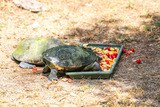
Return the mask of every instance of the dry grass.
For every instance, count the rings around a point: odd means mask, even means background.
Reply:
[[[0,66],[1,70],[0,75],[0,106],[66,106],[70,106],[105,107],[148,107],[153,106],[158,107],[159,103],[160,83],[159,79],[160,77],[159,69],[160,57],[159,59],[160,51],[160,28],[153,24],[159,20],[160,20],[160,0],[111,0],[74,0],[38,0],[46,4],[47,8],[47,11],[38,13],[32,13],[26,10],[23,10],[16,7],[10,1],[4,0],[0,0],[0,51]],[[58,38],[67,43],[89,42],[112,43],[122,43],[128,50],[131,46],[135,48],[136,52],[127,58],[123,55],[117,68],[114,78],[110,80],[74,80],[73,83],[69,83],[63,82],[61,78],[57,83],[52,83],[42,76],[39,70],[36,74],[30,70],[25,70],[18,67],[18,65],[11,61],[10,56],[19,41],[25,38],[31,37],[35,37],[38,36],[50,36],[56,38]],[[143,64],[137,65],[132,61],[138,58],[142,58]]]

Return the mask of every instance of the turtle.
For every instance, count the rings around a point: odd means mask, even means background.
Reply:
[[[12,53],[11,58],[15,61],[19,63],[20,67],[25,68],[31,68],[35,66],[35,65],[39,65],[44,66],[44,64],[42,58],[42,53],[48,49],[56,46],[63,45],[64,43],[57,39],[56,39],[49,37],[35,37],[33,38],[28,38],[24,40],[21,41],[18,45],[14,52]]]
[[[57,46],[49,49],[44,52],[43,51],[42,57],[43,55],[43,60],[46,66],[45,66],[43,70],[43,74],[47,74],[48,73],[48,75],[47,75],[49,80],[57,80],[58,78],[58,74],[68,72],[72,72],[77,71],[75,70],[81,71],[95,70],[99,70],[101,69],[99,64],[97,63],[102,59],[94,53],[90,48],[85,48],[80,46],[72,45],[60,45],[62,46]]]

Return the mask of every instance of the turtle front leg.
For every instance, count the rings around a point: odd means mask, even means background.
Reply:
[[[101,69],[101,68],[98,62],[93,62],[95,63],[92,63],[84,68],[83,70],[88,71],[100,71]]]
[[[44,76],[48,76],[51,71],[49,67],[46,65],[43,70],[42,73]]]
[[[53,80],[57,80],[58,79],[57,74],[58,71],[56,69],[52,68],[50,74],[49,73],[48,79],[52,81]]]
[[[42,73],[43,75],[48,77],[48,79],[52,81],[53,80],[57,80],[58,79],[57,74],[57,70],[53,68],[51,69],[46,65],[43,70]]]

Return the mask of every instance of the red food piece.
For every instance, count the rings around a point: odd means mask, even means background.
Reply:
[[[109,57],[111,55],[108,53],[105,55]]]
[[[133,52],[135,51],[134,48],[130,48],[130,51]]]
[[[141,62],[140,58],[139,60],[138,58],[135,62],[138,64],[142,63]]]
[[[125,53],[127,52],[126,49],[123,49],[122,52]]]
[[[115,57],[116,58],[118,54],[116,53],[113,54]]]
[[[110,47],[108,47],[106,48],[103,49],[106,50],[110,51]]]
[[[113,60],[113,59],[117,57],[113,54],[109,57]]]
[[[33,71],[37,71],[38,70],[37,67],[33,67],[32,70]]]
[[[108,64],[109,64],[109,61],[107,60],[104,61]]]
[[[129,56],[131,54],[128,52],[124,55]]]
[[[105,50],[109,50],[110,52],[110,47],[106,47],[106,48],[103,49]]]
[[[117,57],[118,54],[116,53],[114,53],[110,55],[110,57],[112,60]]]

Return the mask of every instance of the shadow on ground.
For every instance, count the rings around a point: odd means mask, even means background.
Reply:
[[[72,30],[70,34],[64,35],[70,38],[74,38],[78,37],[80,38],[78,42],[82,42],[86,43],[93,42],[101,43],[105,43],[109,44],[110,43],[123,44],[125,49],[129,50],[132,46],[135,50],[136,51],[129,56],[123,55],[122,56],[116,68],[116,72],[112,80],[111,85],[105,84],[105,80],[99,81],[95,81],[98,83],[94,84],[95,82],[91,83],[88,81],[85,82],[85,84],[89,84],[88,83],[92,86],[93,85],[97,87],[102,87],[103,93],[98,95],[111,99],[115,99],[116,101],[116,98],[110,98],[109,95],[105,94],[107,92],[112,93],[112,91],[117,91],[123,95],[126,91],[127,92],[133,95],[138,101],[135,103],[137,106],[150,104],[157,107],[160,101],[160,71],[159,73],[160,65],[159,67],[160,59],[160,16],[156,15],[151,15],[149,16],[142,16],[142,18],[151,18],[153,19],[149,22],[142,22],[142,24],[140,28],[131,28],[127,26],[120,26],[112,28],[108,27],[107,25],[111,23],[118,23],[119,21],[117,20],[101,21],[101,23],[97,23],[92,29],[87,29],[77,28]],[[117,104],[128,105],[132,105],[132,102],[125,102],[124,100],[120,100]],[[139,64],[136,64],[135,61],[137,59],[141,59],[143,63]],[[102,102],[102,104],[109,104],[109,100],[106,101],[108,102]],[[75,84],[79,86],[82,83],[76,82]],[[123,87],[124,91],[116,87]],[[127,87],[130,86],[133,88],[124,88]],[[118,86],[117,82],[119,82],[120,86]],[[108,87],[110,88],[105,88]]]

